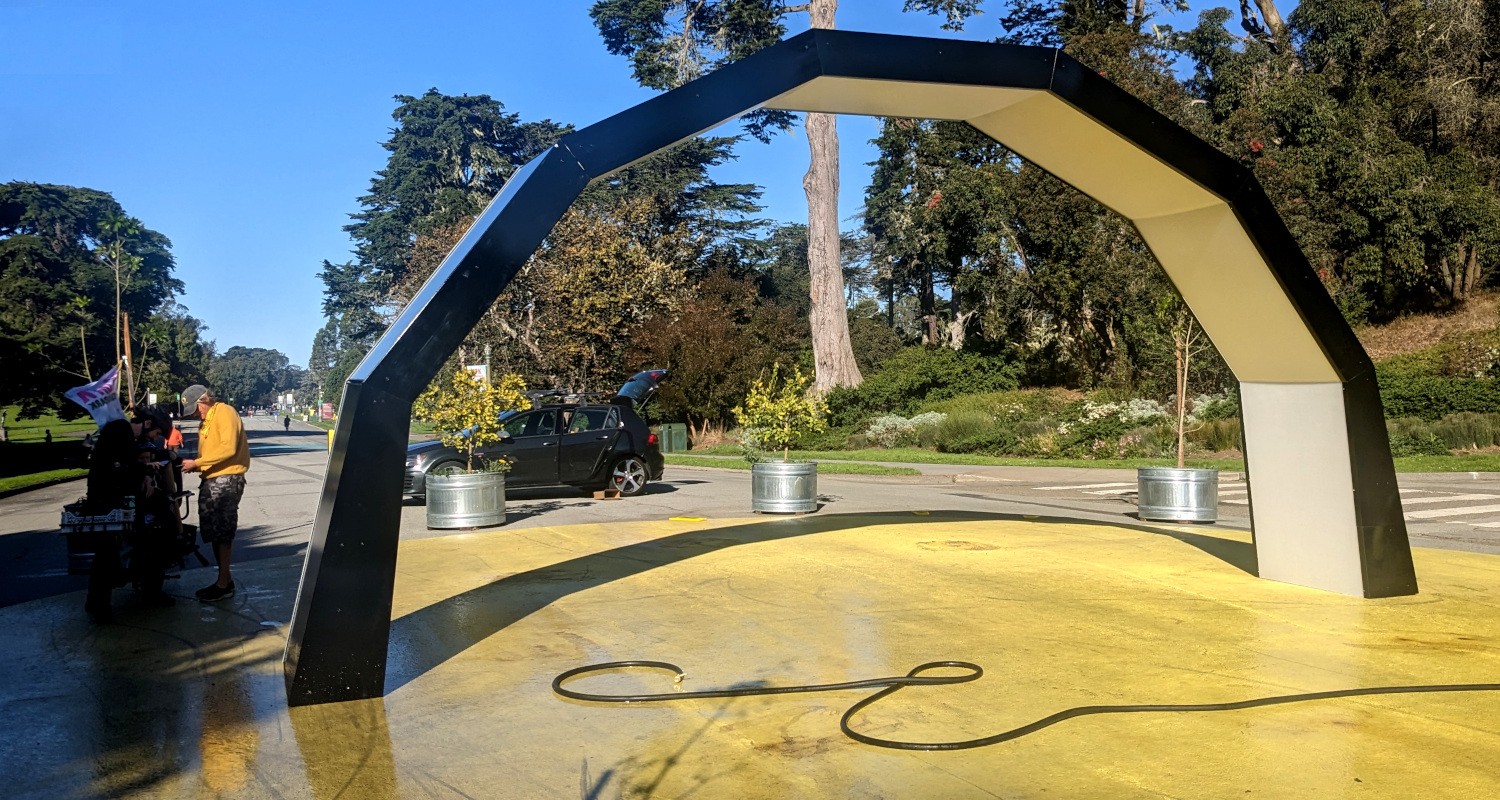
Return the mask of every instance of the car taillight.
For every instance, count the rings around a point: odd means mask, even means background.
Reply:
[[[658,445],[658,436],[654,433],[649,433],[647,441],[648,445]]]

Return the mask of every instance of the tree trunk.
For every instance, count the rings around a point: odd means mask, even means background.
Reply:
[[[927,345],[938,345],[940,340],[938,333],[935,290],[933,273],[930,268],[924,268],[922,272],[919,301],[922,324],[922,344]]]
[[[1279,39],[1284,35],[1285,25],[1273,0],[1254,0],[1261,13],[1263,21],[1271,34]]]
[[[1185,468],[1185,420],[1186,386],[1185,346],[1181,339],[1176,340],[1177,392],[1177,469]]]
[[[1469,248],[1468,257],[1465,267],[1463,288],[1466,298],[1478,284],[1481,270],[1478,260],[1478,245]]]
[[[838,142],[834,115],[808,112],[805,125],[811,154],[810,166],[803,182],[808,201],[809,219],[808,230],[811,310],[809,315],[815,363],[814,393],[821,394],[837,386],[857,386],[862,379],[850,345],[840,251],[838,205],[839,177]],[[809,10],[812,28],[833,29],[837,0],[812,0]]]

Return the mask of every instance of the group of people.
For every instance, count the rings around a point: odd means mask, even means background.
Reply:
[[[183,473],[199,473],[197,537],[212,547],[219,567],[216,580],[195,593],[200,601],[211,602],[232,596],[236,589],[230,569],[240,503],[250,462],[248,442],[239,415],[204,386],[194,385],[183,392],[183,417],[200,419],[197,453],[192,459],[179,457],[183,437],[164,408],[153,406],[137,409],[130,419],[117,419],[102,426],[95,440],[87,480],[87,507],[95,514],[118,508],[135,508],[136,524],[119,537],[102,537],[96,545],[85,609],[97,623],[112,619],[111,596],[113,589],[130,579],[139,585],[146,605],[171,605],[175,601],[161,589],[164,569],[182,553],[174,550],[174,543],[186,543],[189,553],[196,542],[187,538],[179,509]]]

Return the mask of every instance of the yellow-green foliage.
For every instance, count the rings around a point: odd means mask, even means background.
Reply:
[[[784,459],[788,457],[790,444],[799,437],[822,432],[826,426],[827,406],[820,397],[807,395],[807,387],[813,376],[805,376],[795,366],[793,375],[781,378],[778,364],[774,366],[768,379],[757,379],[752,385],[743,403],[734,409],[733,413],[739,425],[754,431],[758,444],[784,450]]]
[[[505,374],[496,385],[480,379],[466,369],[460,368],[454,372],[446,387],[435,383],[415,401],[413,408],[415,417],[432,423],[445,445],[464,451],[467,457],[466,470],[473,471],[474,448],[498,442],[501,425],[499,417],[503,411],[526,408],[529,404],[525,395],[526,385],[518,375]],[[509,465],[500,461],[490,467],[503,470]]]

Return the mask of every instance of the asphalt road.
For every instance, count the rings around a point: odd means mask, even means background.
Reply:
[[[918,465],[921,476],[819,476],[822,509],[843,512],[958,510],[1035,515],[1142,525],[1135,517],[1134,470]],[[326,461],[326,431],[297,423],[286,433],[269,416],[244,419],[253,455],[234,556],[237,562],[304,552],[310,533]],[[749,474],[745,472],[668,466],[665,479],[637,498],[597,501],[579,490],[509,491],[506,530],[522,531],[529,527],[658,519],[679,516],[718,518],[749,516]],[[65,541],[56,532],[61,506],[83,494],[83,481],[75,481],[0,499],[0,606],[84,588],[86,577],[66,575]],[[1400,483],[1413,545],[1500,554],[1500,473],[1402,474]],[[1237,474],[1223,475],[1219,527],[1248,529],[1247,489]],[[447,535],[457,532],[426,530],[422,506],[406,505],[402,515],[402,539]],[[192,443],[194,423],[183,425]],[[187,521],[196,521],[196,506]]]

